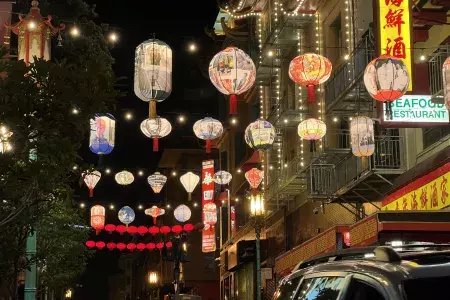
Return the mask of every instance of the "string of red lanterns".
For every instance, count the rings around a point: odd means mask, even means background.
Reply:
[[[168,226],[160,226],[162,227],[153,226],[149,227],[143,226],[135,227],[137,226],[129,226],[127,227],[123,225],[119,225],[109,224],[105,225],[103,229],[97,230],[99,232],[103,230],[111,234],[114,232],[116,232],[122,235],[125,233],[132,235],[138,234],[142,236],[148,234],[152,235],[156,235],[160,233],[166,235],[172,233],[179,235],[183,231],[188,233],[194,230],[195,226],[189,223],[187,223],[182,226],[180,225],[174,225],[172,228]]]
[[[173,246],[171,241],[164,242],[160,241],[156,243],[152,242],[146,243],[120,243],[110,242],[106,243],[102,241],[98,241],[96,242],[92,240],[88,240],[85,244],[89,249],[97,248],[98,250],[102,250],[105,248],[111,251],[116,250],[123,251],[126,249],[130,251],[134,251],[137,250],[141,252],[145,250],[151,251],[156,249],[160,251],[165,247],[170,250]]]

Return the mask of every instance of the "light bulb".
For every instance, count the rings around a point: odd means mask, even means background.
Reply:
[[[79,36],[80,34],[80,32],[78,28],[77,27],[73,27],[70,32],[71,35],[75,37]]]
[[[111,169],[107,168],[105,171],[106,174],[110,174],[111,173]]]
[[[118,37],[116,33],[112,32],[111,34],[110,32],[109,39],[111,42],[116,42],[118,39]]]
[[[28,24],[28,29],[32,30],[35,29],[36,29],[37,25],[35,21],[29,21]]]

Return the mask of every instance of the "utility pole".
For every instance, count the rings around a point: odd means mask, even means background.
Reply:
[[[24,300],[36,300],[36,291],[37,271],[36,262],[33,262],[30,266],[26,271],[25,279]],[[36,231],[32,230],[29,235],[26,242],[26,255],[28,260],[34,260],[36,255]]]

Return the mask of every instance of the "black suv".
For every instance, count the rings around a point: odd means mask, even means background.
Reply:
[[[401,300],[439,300],[450,299],[450,245],[417,246],[411,245],[394,250],[393,248],[384,246],[344,250],[333,253],[315,257],[310,260],[300,263],[293,272],[282,280],[274,296],[274,300]]]

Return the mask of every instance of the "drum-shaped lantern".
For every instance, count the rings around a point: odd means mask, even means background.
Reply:
[[[190,201],[192,197],[191,195],[193,191],[198,184],[200,180],[200,177],[197,175],[191,172],[187,172],[187,173],[183,175],[180,177],[180,181],[185,189],[188,193],[188,200]]]
[[[159,139],[164,137],[171,133],[172,127],[170,123],[166,118],[156,117],[151,119],[147,119],[142,122],[140,126],[141,131],[148,137],[153,139],[153,151],[156,152],[159,150]]]
[[[114,148],[115,142],[115,118],[110,114],[96,114],[90,121],[90,134],[89,147],[92,152],[99,155],[103,155],[111,153]]]
[[[159,173],[160,172],[155,172],[155,173],[149,176],[147,180],[149,184],[154,192],[155,193],[160,193],[165,184],[167,180],[167,178],[166,176]]]
[[[249,124],[245,131],[245,142],[252,148],[259,151],[263,151],[271,149],[273,143],[275,139],[275,129],[271,123],[261,118],[252,123]]]
[[[318,140],[324,137],[326,133],[327,128],[325,123],[322,121],[318,119],[313,118],[309,118],[301,122],[298,126],[298,134],[302,139],[315,141],[313,140]]]
[[[352,147],[352,152],[355,156],[360,157],[364,157],[371,156],[374,152],[375,147],[374,134],[374,125],[372,119],[364,116],[360,116],[352,118],[350,125],[350,131]]]
[[[89,196],[92,197],[93,197],[93,191],[95,187],[99,181],[101,177],[101,173],[99,171],[95,170],[91,172],[83,172],[82,175],[84,181],[89,190]]]
[[[131,172],[127,171],[121,171],[115,175],[115,179],[118,184],[123,185],[127,185],[131,184],[134,180],[134,176]]]
[[[206,140],[206,153],[211,153],[211,148],[212,143],[211,141],[221,136],[223,132],[223,127],[220,121],[209,117],[199,120],[194,124],[193,129],[194,133],[199,139]]]
[[[94,205],[96,206],[91,207],[91,214],[90,221],[91,227],[95,230],[97,235],[104,227],[105,223],[105,209],[103,206],[99,205]]]
[[[215,173],[213,178],[215,183],[222,185],[226,185],[227,184],[232,180],[232,176],[229,172],[225,171],[219,171]]]
[[[443,85],[444,97],[444,101],[447,109],[450,110],[450,57],[448,57],[444,62],[443,64],[442,71]]]

